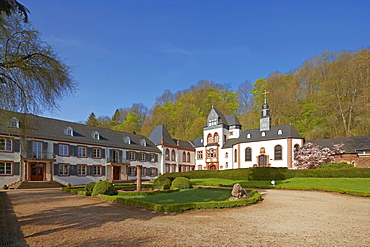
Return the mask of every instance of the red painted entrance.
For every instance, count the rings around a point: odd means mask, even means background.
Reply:
[[[113,180],[120,180],[120,167],[118,166],[113,166]]]
[[[44,181],[45,165],[43,164],[31,164],[31,181]]]

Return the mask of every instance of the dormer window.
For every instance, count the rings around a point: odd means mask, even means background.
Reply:
[[[11,120],[10,127],[13,128],[19,128],[19,120],[15,117],[14,116]]]
[[[73,136],[73,128],[71,127],[67,127],[65,130],[65,135],[69,136]]]
[[[247,138],[251,138],[251,134],[248,133],[247,136]]]
[[[217,119],[213,119],[209,120],[209,126],[212,126],[217,125]]]
[[[146,140],[145,139],[141,139],[140,142],[140,143],[142,146],[146,146]]]
[[[99,132],[96,131],[92,133],[94,134],[92,135],[93,139],[97,140],[101,139],[100,138]]]
[[[131,144],[130,137],[126,136],[128,137],[124,137],[126,138],[124,140],[126,144]]]
[[[266,134],[267,133],[263,132],[260,134],[264,137]]]
[[[282,135],[283,133],[284,132],[280,129],[279,131],[278,129],[278,135]]]

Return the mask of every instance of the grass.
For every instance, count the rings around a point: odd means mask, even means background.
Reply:
[[[276,188],[285,187],[287,188],[292,187],[301,187],[312,188],[323,187],[337,189],[342,189],[350,191],[366,192],[370,192],[370,178],[293,178],[285,180],[280,180],[276,181]],[[271,181],[244,180],[233,180],[223,179],[205,178],[203,179],[191,179],[192,183],[200,185],[209,185],[216,184],[228,186],[233,186],[233,184],[238,183],[245,187],[254,186],[252,187],[267,186],[271,186]]]
[[[231,189],[184,189],[186,190],[181,190],[177,192],[147,196],[142,196],[128,197],[122,196],[123,198],[127,198],[144,201],[159,204],[180,204],[184,203],[203,202],[220,201],[224,201],[228,200],[231,195]]]

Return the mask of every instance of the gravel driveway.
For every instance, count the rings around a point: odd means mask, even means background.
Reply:
[[[7,217],[7,227],[4,234],[8,236],[7,246],[191,246],[370,246],[370,198],[363,198],[323,192],[276,190],[261,190],[265,200],[257,204],[240,208],[191,211],[177,214],[173,213],[169,214],[147,211],[123,205],[108,203],[96,198],[75,195],[56,189],[35,189],[31,190],[11,190],[6,193],[1,192],[6,203]]]

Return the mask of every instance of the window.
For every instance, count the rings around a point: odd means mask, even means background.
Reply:
[[[59,144],[59,155],[62,156],[69,156],[69,145],[61,144]]]
[[[165,158],[166,160],[170,160],[169,154],[169,150],[167,149],[166,148],[165,154]]]
[[[213,141],[212,135],[209,133],[207,137],[207,143],[212,143]]]
[[[282,130],[278,130],[277,134],[278,132],[278,135],[282,135],[283,133],[283,131]]]
[[[298,152],[300,147],[299,144],[295,144],[294,147],[294,152]]]
[[[252,149],[249,147],[248,146],[245,150],[245,161],[252,161]]]
[[[186,162],[186,154],[187,153],[183,152],[182,157],[182,161],[185,162]]]
[[[209,149],[207,152],[207,157],[210,158],[216,158],[216,150],[214,149]]]
[[[198,165],[198,170],[203,170],[203,169],[202,165]]]
[[[209,120],[209,126],[212,126],[217,125],[217,119],[213,119]]]
[[[264,137],[266,134],[265,132],[262,132],[261,135],[262,136]]]
[[[225,163],[225,168],[228,168],[228,162]]]
[[[120,159],[119,150],[112,150],[112,156],[111,158],[113,163],[120,163]]]
[[[146,140],[145,139],[141,139],[140,142],[140,143],[142,146],[146,146]]]
[[[93,166],[93,176],[101,176],[102,175],[101,172],[101,166]]]
[[[187,162],[190,162],[190,152],[188,152],[187,155]]]
[[[203,158],[203,151],[199,151],[198,150],[197,155],[198,160],[202,160]]]
[[[40,142],[33,142],[32,145],[32,154],[33,158],[37,158],[41,159],[42,157],[42,144],[44,143]]]
[[[126,136],[128,137],[124,137],[126,138],[124,140],[126,144],[131,144],[130,137]]]
[[[8,162],[0,162],[0,175],[11,175],[12,173],[12,163]]]
[[[73,136],[73,131],[72,127],[67,127],[65,131],[65,135],[69,136]]]
[[[86,157],[86,147],[80,147],[79,145],[78,150],[78,157]]]
[[[213,140],[214,138],[214,142],[218,142],[219,141],[219,137],[218,133],[215,133],[214,136]]]
[[[277,145],[276,147],[275,145],[275,160],[282,160],[282,147],[281,145]]]
[[[128,175],[131,176],[136,176],[136,168],[132,166],[131,166],[129,167],[128,168]]]
[[[142,177],[146,176],[146,170],[147,168],[146,167],[142,167],[141,171],[141,175]]]
[[[140,161],[145,161],[146,159],[146,154],[144,153],[140,153]]]
[[[59,175],[69,175],[69,165],[67,164],[59,164]]]
[[[11,152],[12,150],[12,140],[10,139],[0,139],[0,151],[4,151]]]
[[[93,139],[99,140],[100,138],[99,132],[96,131],[92,133],[94,134],[92,135]]]
[[[237,162],[238,154],[237,156],[237,151],[235,148],[234,153],[234,162]]]
[[[15,117],[14,116],[11,120],[10,127],[13,128],[19,128],[19,120]]]
[[[129,152],[129,158],[128,156],[129,160],[135,160],[135,152]]]
[[[93,158],[101,158],[101,148],[93,148]]]
[[[176,160],[176,155],[175,150],[172,150],[171,155],[171,160],[174,161]]]
[[[225,153],[225,157],[227,160],[228,156],[228,152]]]
[[[157,176],[157,169],[155,168],[151,168],[150,171],[150,176]]]
[[[248,139],[251,138],[251,134],[248,133],[247,136]]]
[[[77,165],[77,175],[80,176],[86,176],[87,174],[87,166],[85,165]]]
[[[150,162],[155,162],[155,154],[150,154]]]

